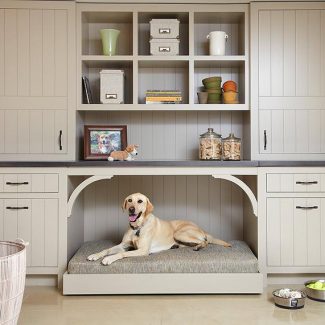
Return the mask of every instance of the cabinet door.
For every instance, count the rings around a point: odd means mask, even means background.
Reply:
[[[44,1],[0,1],[0,145],[0,160],[16,160],[16,153],[19,160],[49,160],[74,158],[74,124],[75,88],[75,17],[74,4],[70,2]],[[60,147],[60,137],[62,143]]]
[[[252,125],[253,137],[258,139],[254,145],[253,151],[256,159],[325,159],[325,134],[322,127],[325,123],[325,4],[320,2],[302,3],[255,3],[251,5],[252,79],[252,109],[257,125]]]
[[[267,198],[267,262],[268,266],[321,266],[325,265],[325,198]]]
[[[0,138],[0,154],[14,154],[14,160],[36,154],[40,155],[51,154],[63,154],[67,153],[67,138],[68,134],[67,125],[67,112],[63,110],[4,110],[0,112],[0,122],[3,126],[0,131],[2,135]]]
[[[27,266],[32,267],[54,267],[58,265],[58,199],[0,199],[0,224],[4,225],[0,234],[0,240],[14,241],[18,237],[30,243],[27,249]]]

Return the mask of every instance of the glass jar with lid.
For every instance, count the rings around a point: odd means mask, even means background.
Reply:
[[[221,135],[214,132],[212,128],[208,128],[208,132],[204,133],[205,134],[200,135],[200,142],[199,159],[202,160],[221,160],[222,156],[222,144]]]
[[[227,137],[222,140],[223,154],[223,160],[240,160],[241,158],[241,139],[234,136],[234,133],[230,133],[228,137]]]

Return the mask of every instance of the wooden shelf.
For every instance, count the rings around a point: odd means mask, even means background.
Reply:
[[[98,62],[96,61],[103,62],[107,62],[114,61],[112,62],[119,61],[131,61],[133,60],[133,56],[129,55],[118,55],[114,56],[96,55],[82,55],[81,58],[82,61],[91,61]]]
[[[78,109],[78,111],[134,111],[245,111],[249,110],[248,105],[244,104],[82,104]]]

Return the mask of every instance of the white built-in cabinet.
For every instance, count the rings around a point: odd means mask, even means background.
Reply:
[[[282,160],[306,160],[325,159],[325,133],[323,125],[325,125],[325,2],[276,3],[251,3],[251,66],[252,154],[252,159],[267,160],[275,159]]]
[[[75,156],[74,140],[75,136],[75,78],[75,5],[73,1],[0,1],[0,160],[72,160]]]

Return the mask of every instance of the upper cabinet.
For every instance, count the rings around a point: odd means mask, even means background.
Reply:
[[[325,125],[325,3],[314,2],[287,3],[252,3],[251,8],[251,93],[252,115],[252,159],[306,160],[325,159],[325,132],[322,126]]]
[[[74,159],[75,151],[74,145],[75,131],[74,113],[75,108],[75,5],[72,1],[0,1],[0,134],[0,160],[61,160]]]

